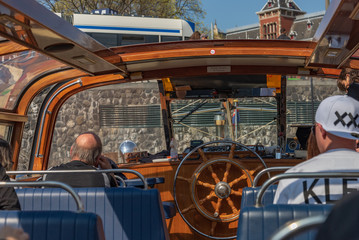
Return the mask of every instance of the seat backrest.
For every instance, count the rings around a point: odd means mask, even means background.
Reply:
[[[25,232],[29,234],[30,239],[43,240],[51,239],[52,240],[74,240],[78,239],[99,240],[105,239],[101,219],[96,214],[90,213],[82,213],[66,211],[0,211],[0,229],[7,227],[21,228]]]
[[[95,213],[100,216],[103,222],[106,239],[135,240],[145,239],[152,240],[170,239],[164,218],[164,213],[159,194],[158,189],[150,189],[146,190],[135,188],[79,188],[75,190],[79,195],[84,204],[85,211]],[[21,206],[23,210],[76,210],[75,202],[69,194],[61,189],[53,188],[36,189],[27,188],[16,190]]]
[[[246,187],[242,189],[241,209],[242,209],[245,207],[254,206],[256,201],[256,199],[258,192],[261,187]],[[262,200],[263,205],[269,205],[273,204],[274,197],[276,192],[277,188],[278,185],[271,185],[265,192],[263,196],[263,202]]]
[[[281,205],[277,204],[275,205],[269,205],[261,207],[246,207],[241,209],[238,223],[237,235],[237,239],[244,240],[264,240],[268,239],[273,234],[282,226],[289,221],[296,220],[311,216],[322,215],[327,215],[332,207],[332,205]],[[300,237],[300,239],[314,239],[315,232],[311,231]]]

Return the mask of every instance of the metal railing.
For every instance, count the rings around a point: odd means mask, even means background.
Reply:
[[[74,199],[75,201],[79,212],[84,212],[84,206],[79,196],[74,190],[72,187],[64,183],[53,181],[39,181],[37,182],[0,182],[0,187],[15,187],[30,186],[34,186],[43,187],[41,186],[56,187],[61,188],[65,190],[70,193],[70,194]]]
[[[306,231],[314,229],[324,223],[327,217],[326,215],[319,215],[317,216],[313,216],[294,221],[287,223],[283,226],[276,232],[274,233],[270,239],[271,240],[288,240],[295,236],[300,234]]]
[[[264,174],[275,171],[282,171],[287,170],[291,168],[291,166],[282,166],[284,167],[280,166],[282,167],[272,167],[261,170],[255,177],[253,181],[253,187],[257,187],[257,185],[260,179]]]
[[[9,175],[13,175],[28,174],[26,175],[35,174],[41,174],[39,175],[50,174],[69,173],[114,173],[118,172],[123,173],[131,173],[139,177],[143,183],[144,185],[144,189],[147,190],[148,188],[148,184],[146,180],[142,174],[134,170],[126,169],[101,169],[97,170],[93,169],[95,170],[51,170],[31,171],[7,171],[6,173]]]

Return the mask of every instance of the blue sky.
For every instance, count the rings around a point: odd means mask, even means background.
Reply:
[[[202,0],[202,5],[203,9],[207,12],[206,16],[204,20],[204,25],[209,28],[211,23],[216,21],[218,27],[221,31],[225,32],[229,29],[239,26],[242,26],[259,22],[256,13],[258,11],[263,7],[267,0]],[[304,12],[311,13],[325,10],[325,0],[293,0]]]

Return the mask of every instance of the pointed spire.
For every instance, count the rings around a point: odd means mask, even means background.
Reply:
[[[213,31],[213,39],[219,39],[219,34],[218,27],[216,21],[216,19],[214,24]]]

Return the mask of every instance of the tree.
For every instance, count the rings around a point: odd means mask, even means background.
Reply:
[[[110,8],[117,11],[121,15],[149,16],[163,18],[179,18],[198,23],[203,19],[206,14],[201,5],[201,0],[36,0],[54,12],[60,12],[69,15],[73,13],[91,13],[92,10],[103,8]]]

